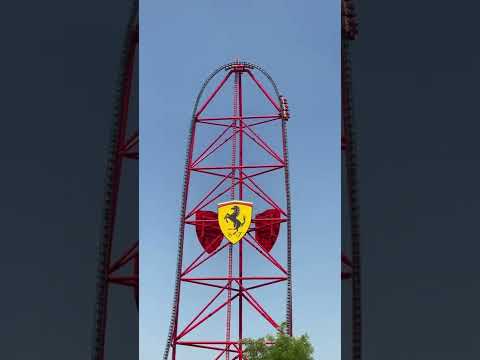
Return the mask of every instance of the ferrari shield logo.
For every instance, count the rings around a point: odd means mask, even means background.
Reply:
[[[253,203],[235,200],[230,201],[218,204],[218,222],[221,230],[224,235],[232,244],[236,244],[246,233],[250,227]]]

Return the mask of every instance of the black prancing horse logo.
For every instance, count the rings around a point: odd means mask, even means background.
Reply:
[[[235,230],[233,234],[239,233],[238,232],[238,231],[245,223],[245,216],[243,216],[243,222],[239,222],[241,221],[237,219],[240,213],[240,209],[239,207],[235,205],[230,209],[234,211],[233,212],[229,214],[227,213],[224,218],[224,219],[228,224],[229,220],[233,223],[234,228],[231,230]]]

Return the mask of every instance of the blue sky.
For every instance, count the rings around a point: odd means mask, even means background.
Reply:
[[[237,2],[215,1],[184,1],[166,3],[154,0],[143,0],[141,4],[140,81],[141,156],[140,163],[140,229],[141,255],[140,360],[161,359],[166,339],[172,301],[177,250],[178,226],[187,133],[195,98],[205,78],[216,68],[237,58],[258,64],[268,71],[289,101],[291,116],[288,126],[292,200],[294,328],[296,334],[308,333],[315,348],[315,359],[340,359],[340,121],[340,10],[338,1],[247,1]],[[280,292],[265,293],[263,304],[274,313],[283,314],[284,291],[280,286]],[[192,292],[181,300],[186,312],[192,311],[202,303]],[[185,355],[185,359],[212,359],[199,349],[194,355]],[[193,250],[194,237],[186,238],[186,251]],[[252,320],[252,333],[262,333],[262,327]],[[262,107],[252,99],[252,112]],[[267,186],[273,191],[282,185],[273,183]],[[277,253],[282,253],[280,238]],[[211,334],[204,332],[201,337],[215,336]],[[219,100],[219,110],[223,103]]]

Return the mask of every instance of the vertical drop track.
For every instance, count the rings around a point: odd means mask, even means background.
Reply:
[[[342,271],[342,278],[351,282],[352,297],[351,301],[352,309],[352,360],[362,360],[362,334],[361,291],[360,252],[360,228],[358,194],[358,174],[356,134],[354,128],[352,82],[352,73],[350,61],[350,50],[351,42],[357,38],[358,28],[352,0],[342,0],[341,6],[342,34],[341,42],[342,46],[341,52],[342,90],[342,149],[346,182],[346,195],[348,203],[348,212],[350,228],[350,242],[351,252],[350,256],[342,252],[341,262],[349,271]]]
[[[138,0],[133,0],[129,22],[122,50],[121,72],[114,102],[114,109],[110,156],[108,161],[106,177],[102,235],[98,245],[98,262],[97,269],[95,315],[93,334],[93,340],[91,360],[106,360],[106,338],[108,327],[109,287],[114,284],[127,287],[132,289],[135,302],[138,311],[139,297],[138,279],[139,271],[139,262],[138,241],[133,238],[132,244],[125,250],[119,258],[113,258],[112,254],[118,209],[118,201],[121,188],[122,169],[124,161],[137,161],[139,156],[138,149],[139,136],[137,131],[127,135],[129,106],[131,97],[131,92],[135,66],[135,60],[138,49],[139,28],[138,23]],[[119,275],[119,272],[130,269],[131,275]],[[130,191],[138,191],[138,189],[131,189]],[[135,218],[139,214],[132,214]]]

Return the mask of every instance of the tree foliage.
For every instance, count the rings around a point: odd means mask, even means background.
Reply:
[[[274,336],[270,335],[259,339],[246,339],[245,352],[248,360],[313,360],[313,347],[310,342],[307,334],[297,337],[291,337],[286,334],[286,324],[282,324],[278,332]]]

